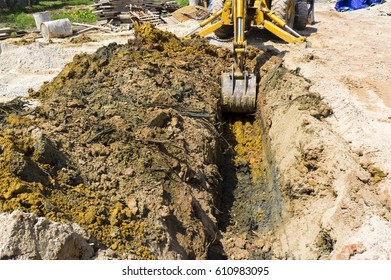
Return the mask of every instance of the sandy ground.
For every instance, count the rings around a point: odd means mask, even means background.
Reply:
[[[313,84],[310,90],[320,93],[326,102],[333,108],[334,116],[328,120],[336,133],[343,138],[353,151],[361,153],[387,173],[391,173],[391,162],[389,158],[391,151],[391,97],[391,54],[389,50],[391,17],[386,15],[391,13],[391,2],[369,8],[352,12],[340,13],[333,10],[334,3],[317,3],[316,24],[310,29],[316,29],[316,33],[312,33],[308,39],[312,44],[311,48],[300,49],[295,47],[278,45],[279,51],[287,51],[284,57],[286,67],[293,69],[299,68],[302,75],[311,80]],[[385,180],[381,185],[385,188],[390,188],[390,181]]]
[[[259,45],[252,40],[252,43],[261,47],[276,50],[276,54],[284,59],[284,64],[288,69],[295,70],[311,81],[310,91],[319,93],[333,110],[333,115],[325,120],[331,133],[329,137],[335,141],[335,146],[342,145],[358,157],[357,161],[361,167],[374,166],[384,172],[387,176],[370,190],[380,195],[380,200],[389,201],[391,184],[391,161],[389,156],[391,152],[391,85],[391,54],[389,50],[391,16],[391,2],[358,11],[342,13],[336,12],[333,8],[335,3],[316,3],[316,24],[306,29],[302,34],[308,36],[309,47],[281,44],[266,40]],[[391,225],[388,219],[381,218],[382,213],[390,213],[389,205],[376,214],[368,209],[377,199],[368,199],[364,206],[352,209],[357,217],[362,215],[362,219],[355,220],[359,223],[339,235],[335,225],[334,233],[341,238],[330,258],[342,258],[355,250],[358,255],[351,258],[390,258],[391,244],[387,237],[391,232]],[[356,184],[342,176],[335,178],[334,189],[339,193],[334,205],[327,209],[325,214],[319,214],[321,221],[313,220],[325,227],[330,224],[331,216],[338,212],[339,200],[350,199],[355,195],[347,194],[350,187]],[[342,158],[335,168],[348,170],[354,167]],[[338,158],[340,155],[337,149],[327,151],[331,157]],[[359,251],[356,244],[364,245],[367,250]],[[319,202],[319,208],[312,209],[313,213],[322,208]],[[338,214],[340,219],[344,219],[342,214]],[[310,255],[302,254],[304,258]]]
[[[27,96],[29,87],[37,91],[45,81],[49,81],[59,73],[67,63],[71,62],[75,54],[80,53],[90,53],[95,52],[98,48],[113,42],[121,44],[127,42],[133,35],[132,31],[117,33],[110,33],[94,32],[86,34],[91,40],[91,42],[77,43],[72,43],[70,39],[53,39],[53,43],[47,43],[42,39],[37,39],[34,43],[26,45],[16,45],[20,40],[10,39],[0,42],[0,102],[8,101],[19,96]]]

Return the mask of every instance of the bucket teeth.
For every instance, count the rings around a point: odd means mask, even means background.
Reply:
[[[256,109],[256,77],[252,74],[245,73],[243,78],[234,77],[232,73],[222,73],[222,108],[223,112],[236,113],[254,113]]]

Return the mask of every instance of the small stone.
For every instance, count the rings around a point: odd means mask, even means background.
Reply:
[[[263,245],[262,252],[264,253],[268,253],[271,249],[271,243],[267,241],[266,240],[264,247]]]
[[[308,185],[309,184],[312,186],[316,186],[317,185],[317,181],[313,179],[309,179],[308,181]]]
[[[349,244],[343,247],[340,252],[336,257],[337,260],[348,260],[353,256],[357,254],[361,254],[365,252],[366,250],[366,249],[362,242],[355,244]]]
[[[133,168],[131,167],[129,167],[125,169],[124,174],[128,176],[134,176],[135,174],[135,172]]]
[[[303,118],[302,125],[302,126],[306,126],[310,124],[310,122],[306,117],[304,120]]]
[[[260,248],[264,247],[265,243],[265,240],[261,239],[259,239],[255,241],[254,244],[256,246]]]
[[[82,100],[78,99],[72,99],[67,102],[67,107],[72,108],[84,108],[85,106]]]
[[[247,241],[241,238],[237,238],[236,240],[235,238],[235,247],[240,248],[242,248],[242,250],[245,246],[246,242]]]
[[[96,219],[97,213],[95,209],[91,207],[92,208],[87,209],[87,210],[84,216],[85,221],[87,225],[92,224],[96,222]]]
[[[134,198],[129,198],[126,200],[126,204],[130,211],[132,215],[136,215],[138,211],[138,204],[136,199]]]
[[[125,121],[121,116],[117,115],[114,116],[107,121],[114,126],[118,130],[126,130],[127,126]]]
[[[151,116],[149,122],[149,126],[152,127],[163,127],[165,123],[169,117],[168,111],[164,110],[157,110],[152,112],[151,111]]]
[[[110,248],[113,250],[116,250],[118,247],[118,242],[114,243],[113,243]]]

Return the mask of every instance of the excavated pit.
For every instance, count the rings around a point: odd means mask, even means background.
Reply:
[[[19,99],[7,104],[1,104],[0,159],[0,213],[17,209],[43,216],[52,221],[77,223],[89,233],[96,252],[105,249],[112,258],[127,259],[253,259],[285,258],[274,253],[272,247],[274,229],[281,223],[283,205],[277,168],[273,165],[273,152],[269,150],[268,126],[261,97],[257,116],[243,117],[222,116],[219,105],[220,89],[220,73],[228,69],[232,62],[228,50],[211,46],[201,38],[182,41],[170,33],[159,31],[150,25],[136,26],[136,38],[125,45],[110,44],[91,55],[77,55],[54,80],[29,94],[40,101],[40,106],[31,110]],[[269,54],[250,48],[247,63],[259,77],[261,68],[270,58]],[[260,86],[265,95],[278,85],[278,79],[272,79],[276,68],[270,67],[273,73],[262,78]],[[302,110],[313,110],[322,101],[310,99],[314,104]],[[269,64],[280,68],[280,62],[272,60]]]

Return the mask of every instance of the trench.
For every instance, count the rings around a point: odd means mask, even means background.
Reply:
[[[226,236],[231,237],[244,236],[246,240],[245,248],[248,252],[249,259],[271,259],[273,255],[272,251],[263,248],[254,244],[262,235],[274,230],[281,220],[281,198],[275,168],[272,163],[270,150],[260,116],[224,115],[222,131],[224,140],[221,144],[221,154],[218,163],[222,177],[221,197],[219,203],[219,211],[217,217],[219,230]],[[229,253],[223,250],[218,253],[213,252],[209,255],[209,259],[226,259],[231,257]]]

